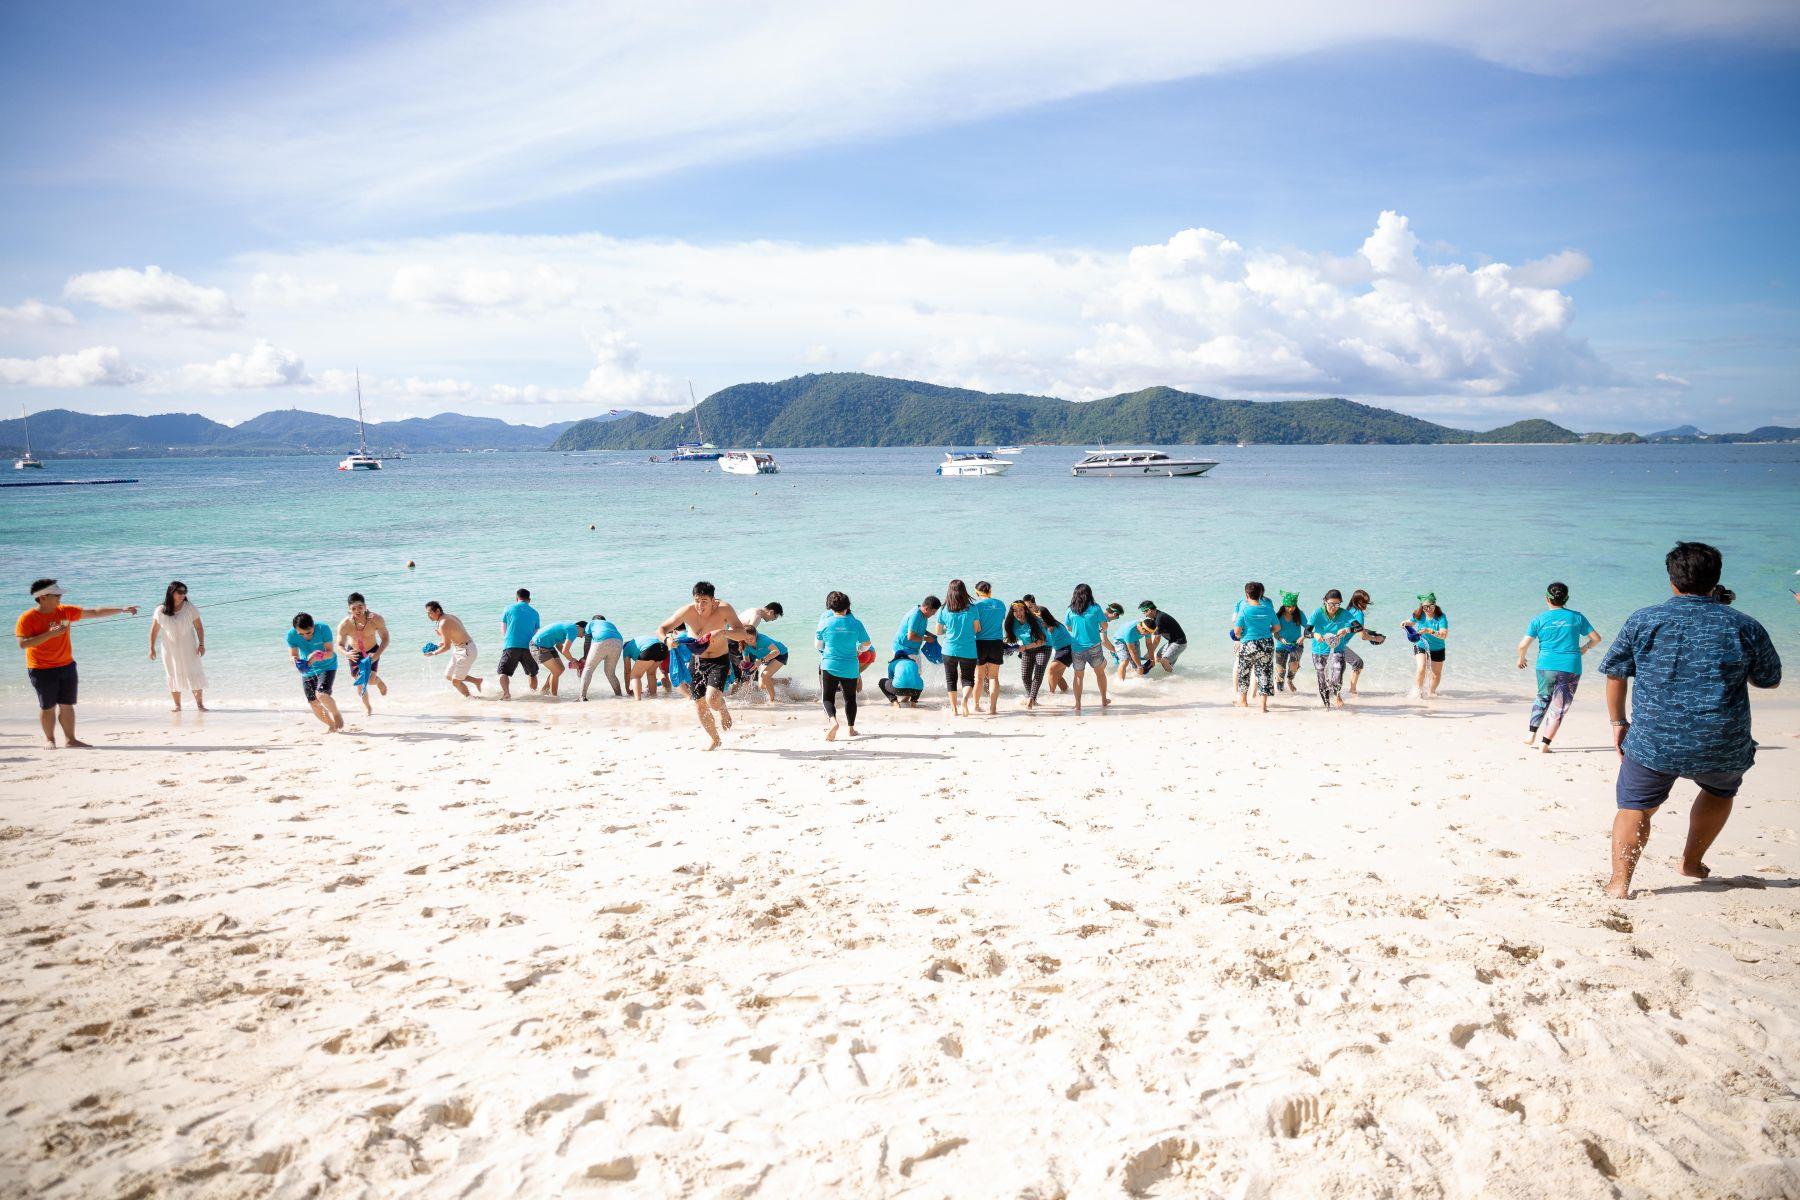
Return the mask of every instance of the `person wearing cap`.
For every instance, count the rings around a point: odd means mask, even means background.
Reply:
[[[1570,588],[1560,581],[1549,584],[1546,593],[1547,608],[1532,619],[1518,647],[1518,669],[1525,669],[1528,646],[1535,640],[1538,646],[1536,669],[1537,694],[1530,714],[1528,746],[1538,743],[1539,731],[1543,726],[1541,751],[1548,753],[1581,681],[1583,655],[1603,640],[1584,614],[1566,607]]]
[[[18,644],[25,653],[28,676],[39,701],[41,729],[48,748],[56,749],[55,728],[60,723],[66,748],[90,748],[75,736],[75,707],[78,691],[78,674],[72,648],[71,625],[76,621],[138,612],[137,606],[85,608],[62,603],[63,591],[54,579],[39,579],[33,582],[29,591],[35,606],[19,616],[14,629]]]
[[[1150,623],[1152,627],[1144,671],[1147,675],[1151,661],[1161,665],[1167,673],[1172,673],[1176,662],[1187,648],[1185,633],[1179,622],[1167,613],[1159,610],[1153,601],[1143,600],[1138,607],[1142,621]]]

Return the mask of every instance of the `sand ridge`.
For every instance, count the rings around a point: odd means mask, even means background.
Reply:
[[[1217,693],[1129,687],[1105,717],[1014,713],[966,722],[870,706],[859,742],[825,747],[816,708],[749,706],[723,754],[705,755],[685,704],[440,704],[383,713],[343,739],[321,739],[306,714],[217,713],[202,724],[89,712],[83,730],[102,747],[78,768],[31,749],[26,723],[0,725],[11,767],[0,945],[0,1176],[32,1196],[998,1195],[1652,1196],[1798,1194],[1800,863],[1793,710],[1758,707],[1764,754],[1713,857],[1717,879],[1698,885],[1673,871],[1686,801],[1669,804],[1629,904],[1602,897],[1612,764],[1599,705],[1578,707],[1553,756],[1523,750],[1523,704],[1449,695],[1430,706],[1382,697],[1347,715],[1292,705],[1268,718],[1224,708]]]

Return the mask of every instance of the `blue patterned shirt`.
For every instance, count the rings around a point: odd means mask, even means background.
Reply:
[[[1662,603],[1638,610],[1626,620],[1598,669],[1608,677],[1633,678],[1631,724],[1622,747],[1631,759],[1654,770],[1684,776],[1700,773],[1744,771],[1753,764],[1755,751],[1747,686],[1775,688],[1781,680],[1781,662],[1765,629],[1757,621],[1730,606],[1699,596],[1677,595]]]

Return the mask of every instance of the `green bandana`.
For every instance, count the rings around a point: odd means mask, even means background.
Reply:
[[[1422,605],[1435,605],[1437,602],[1435,593],[1429,592],[1417,595],[1418,602]]]
[[[1281,593],[1281,599],[1282,607],[1295,607],[1299,598],[1297,593],[1289,591]]]

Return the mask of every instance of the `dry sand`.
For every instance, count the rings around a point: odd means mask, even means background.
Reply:
[[[1599,695],[1583,696],[1554,756],[1520,746],[1527,697],[1448,695],[1428,707],[1389,696],[1336,715],[1288,698],[1270,718],[1228,709],[1216,689],[1137,684],[1103,717],[1054,712],[952,723],[943,711],[868,710],[859,741],[827,748],[811,705],[750,708],[722,754],[703,755],[686,704],[460,702],[446,691],[327,739],[302,711],[168,717],[85,709],[89,754],[41,753],[29,713],[7,714],[0,973],[0,1188],[29,1197],[748,1196],[1800,1196],[1800,793],[1796,710],[1759,703],[1764,751],[1701,885],[1674,872],[1687,799],[1667,805],[1631,903],[1602,897],[1613,767]]]

